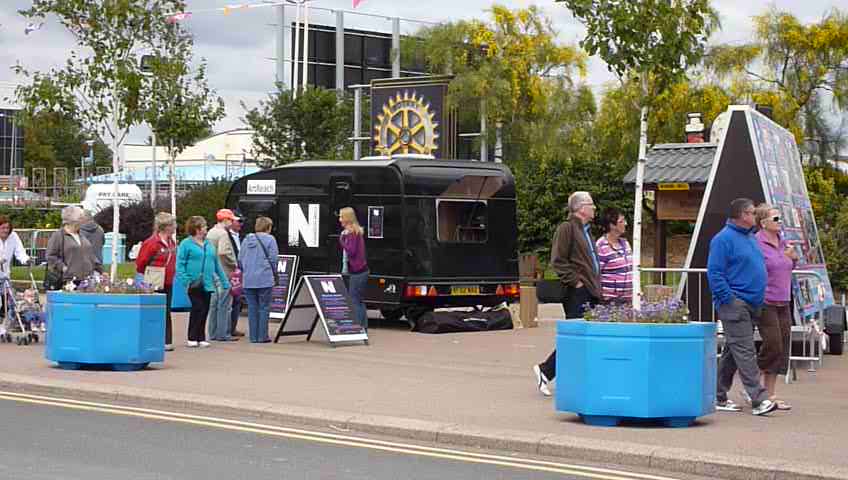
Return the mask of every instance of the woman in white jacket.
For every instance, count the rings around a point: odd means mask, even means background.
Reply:
[[[11,275],[11,262],[13,257],[23,264],[29,264],[32,260],[27,254],[18,235],[13,230],[13,226],[9,218],[4,215],[0,215],[0,317],[6,318],[6,296],[14,294],[11,289],[10,279]],[[5,334],[6,328],[6,321],[0,324],[0,334]]]

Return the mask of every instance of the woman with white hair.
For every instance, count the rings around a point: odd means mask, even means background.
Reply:
[[[172,331],[171,304],[173,280],[175,275],[177,251],[177,246],[174,238],[177,226],[175,216],[165,212],[159,212],[154,219],[154,233],[142,243],[136,262],[136,270],[138,274],[142,275],[145,281],[151,284],[157,292],[166,294],[165,351],[173,351]]]
[[[74,206],[64,207],[61,213],[62,221],[62,227],[51,235],[47,248],[47,262],[49,271],[61,274],[62,284],[72,281],[78,283],[90,276],[94,272],[103,273],[102,265],[94,253],[91,243],[80,234],[80,227],[84,212],[81,208]],[[56,284],[51,287],[56,288]]]

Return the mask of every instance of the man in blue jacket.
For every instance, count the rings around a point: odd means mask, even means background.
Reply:
[[[740,407],[727,398],[727,393],[731,387],[734,375],[737,371],[746,391],[752,400],[752,414],[764,415],[776,409],[776,404],[769,399],[767,391],[760,382],[760,372],[756,362],[756,354],[753,337],[753,327],[758,318],[764,299],[767,277],[764,259],[753,233],[755,222],[755,208],[752,199],[740,198],[731,202],[729,219],[723,229],[711,240],[707,268],[707,275],[718,317],[722,322],[725,339],[725,348],[718,365],[716,402],[718,411],[741,411]]]

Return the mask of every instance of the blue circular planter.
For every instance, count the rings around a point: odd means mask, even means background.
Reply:
[[[714,413],[715,407],[717,357],[716,352],[716,327],[714,323],[656,324],[592,322],[581,320],[562,320],[557,324],[556,407],[558,411],[577,413],[588,424],[610,426],[618,425],[621,421],[656,421],[671,427],[690,426],[697,417]]]
[[[47,294],[48,329],[46,342],[45,357],[63,368],[74,369],[88,367],[109,368],[123,371],[144,369],[150,362],[162,362],[164,358],[164,329],[166,296],[162,294],[100,294],[53,291]]]

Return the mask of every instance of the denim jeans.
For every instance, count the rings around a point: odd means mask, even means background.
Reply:
[[[248,304],[249,340],[252,343],[271,341],[268,335],[268,327],[271,299],[272,287],[265,288],[245,288],[244,293]]]
[[[354,317],[366,330],[368,327],[367,310],[364,301],[364,296],[370,272],[366,270],[360,273],[350,274],[349,283],[349,289],[354,311]]]
[[[232,297],[229,289],[223,289],[216,281],[216,291],[211,294],[210,304],[208,316],[208,339],[217,341],[226,340],[230,335],[230,330]]]

